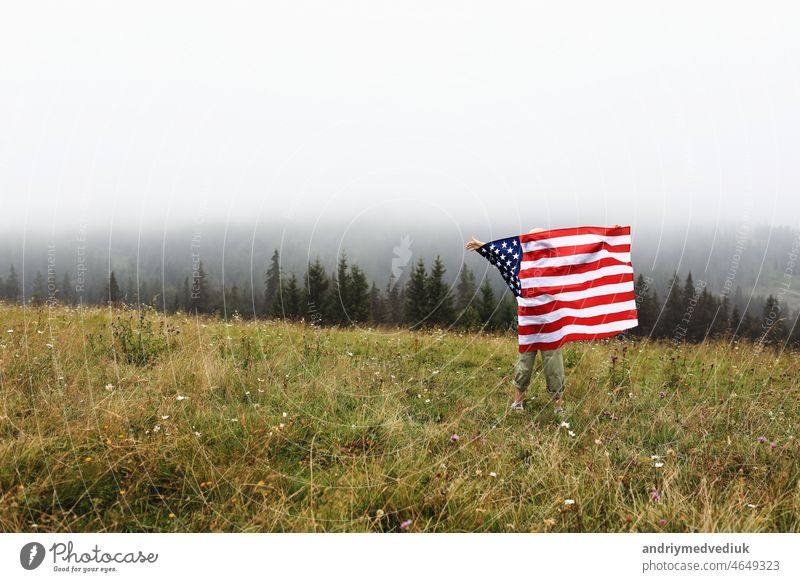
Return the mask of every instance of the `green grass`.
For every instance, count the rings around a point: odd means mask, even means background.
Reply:
[[[617,340],[570,344],[565,350],[569,428],[559,426],[546,397],[542,377],[535,375],[525,413],[509,413],[510,380],[516,349],[515,337],[462,333],[356,329],[324,329],[280,322],[229,322],[184,316],[163,317],[110,309],[27,308],[0,306],[0,531],[399,531],[401,522],[413,520],[407,531],[705,531],[800,531],[800,496],[797,429],[800,418],[797,353],[761,349],[749,344],[706,343],[697,347]]]

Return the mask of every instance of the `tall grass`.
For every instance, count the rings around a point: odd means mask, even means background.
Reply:
[[[278,322],[225,321],[111,309],[29,308],[2,306],[0,310],[0,531],[402,531],[633,531],[800,531],[800,497],[797,428],[800,417],[799,354],[717,342],[692,346],[613,340],[571,344],[566,349],[568,427],[552,414],[540,374],[534,377],[524,413],[510,413],[508,405],[516,338],[443,331],[423,332],[359,329],[328,329]]]

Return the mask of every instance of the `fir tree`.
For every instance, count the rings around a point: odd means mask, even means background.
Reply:
[[[190,312],[196,314],[205,314],[211,312],[211,301],[208,278],[204,268],[204,263],[200,261],[196,277],[195,277],[191,287],[190,304]]]

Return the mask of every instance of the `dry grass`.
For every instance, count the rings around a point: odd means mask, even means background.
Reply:
[[[411,519],[410,531],[800,531],[797,428],[800,417],[797,354],[715,343],[677,348],[667,344],[612,341],[572,344],[566,351],[569,428],[560,426],[545,398],[542,377],[535,378],[525,413],[508,412],[509,382],[516,338],[457,333],[322,329],[278,322],[220,321],[149,313],[142,323],[134,311],[1,307],[0,323],[0,531],[395,531]]]

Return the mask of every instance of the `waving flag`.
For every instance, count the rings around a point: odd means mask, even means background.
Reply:
[[[479,248],[478,252],[496,266],[517,298],[518,314],[519,352],[557,349],[568,341],[602,338],[614,335],[638,324],[633,284],[634,278],[630,254],[630,227],[607,228],[597,227],[579,227],[530,233],[490,242]]]

